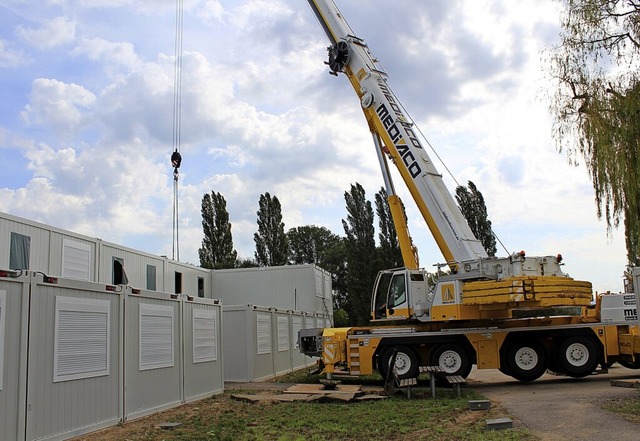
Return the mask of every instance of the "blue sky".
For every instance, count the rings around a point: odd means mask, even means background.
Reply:
[[[53,0],[38,2],[4,0],[0,5],[0,148],[3,166],[0,175],[0,211],[13,214],[157,254],[172,255],[172,130],[175,15],[174,0]],[[584,166],[573,167],[555,147],[547,105],[550,91],[544,70],[545,51],[559,39],[557,3],[551,0],[496,1],[343,0],[336,2],[358,36],[365,39],[388,73],[390,85],[460,184],[472,180],[483,193],[494,228],[509,252],[524,250],[530,255],[564,255],[568,274],[594,283],[595,290],[620,290],[625,261],[624,234],[615,231],[608,238],[605,224],[597,220],[592,188]],[[267,191],[280,198],[286,228],[312,224],[324,226],[342,235],[341,219],[346,217],[344,194],[355,181],[363,184],[370,200],[383,184],[369,134],[355,95],[345,77],[333,78],[324,64],[328,41],[304,0],[185,0],[184,7],[180,205],[180,259],[197,264],[197,251],[202,239],[200,204],[204,192],[220,191],[227,200],[235,246],[242,257],[252,257],[259,195]],[[407,207],[411,229],[424,267],[443,260],[399,178],[395,183]],[[452,192],[457,182],[445,174],[445,181]]]

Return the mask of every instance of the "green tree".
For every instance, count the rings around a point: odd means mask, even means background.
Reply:
[[[348,214],[346,220],[342,220],[345,236],[347,271],[346,277],[348,298],[345,307],[352,324],[363,325],[368,323],[370,318],[370,298],[377,270],[375,262],[375,255],[376,251],[374,235],[374,216],[371,202],[366,199],[365,191],[361,185],[357,183],[351,186],[350,192],[345,192],[346,209]]]
[[[324,268],[323,264],[326,260],[326,253],[339,242],[341,241],[340,237],[324,227],[320,227],[312,225],[291,228],[287,233],[287,237],[289,245],[289,263],[294,264],[314,263]]]
[[[345,318],[347,314],[345,308],[347,296],[346,285],[346,250],[343,238],[333,233],[328,228],[309,225],[290,229],[287,234],[289,245],[289,263],[294,264],[315,264],[330,273],[332,278],[333,303],[335,326],[344,326],[348,323]]]
[[[388,201],[388,195],[385,189],[381,188],[375,196],[376,213],[378,218],[379,232],[378,234],[379,244],[378,252],[380,261],[379,266],[382,268],[396,268],[404,266],[403,259],[396,230],[391,213]]]
[[[605,218],[609,232],[622,221],[624,225],[628,260],[631,265],[640,265],[638,245],[640,234],[640,87],[640,3],[635,0],[563,0],[561,43],[553,49],[548,69],[556,83],[549,107],[554,118],[554,136],[560,151],[565,150],[572,161],[576,163],[583,159],[591,176],[599,218]]]
[[[254,241],[256,245],[255,260],[259,266],[273,266],[284,265],[287,263],[288,251],[288,241],[285,233],[280,202],[276,196],[271,196],[268,192],[260,196],[257,217],[258,230],[254,235]]]
[[[464,186],[460,185],[456,188],[456,198],[458,205],[470,228],[476,237],[482,244],[489,256],[495,256],[497,251],[496,240],[491,227],[492,223],[488,218],[488,214],[484,199],[481,193],[472,181],[468,181],[468,188]]]
[[[237,253],[233,246],[233,242],[228,212],[226,208],[226,202],[223,196],[219,193],[212,191],[210,195],[206,194],[203,196],[201,206],[202,224],[204,236],[202,242],[202,246],[198,251],[201,267],[206,268],[217,269],[234,267],[237,259]]]

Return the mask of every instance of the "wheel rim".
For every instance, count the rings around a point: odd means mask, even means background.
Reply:
[[[408,354],[402,352],[398,352],[396,356],[395,365],[395,369],[398,376],[406,375],[411,369],[411,360]]]
[[[439,366],[443,369],[444,372],[448,374],[453,373],[459,370],[461,366],[462,362],[461,356],[455,351],[451,350],[447,350],[440,355],[438,361]]]
[[[514,352],[514,363],[516,367],[524,371],[529,371],[533,369],[537,366],[539,362],[539,358],[537,352],[533,348],[527,347],[523,347]]]
[[[580,367],[584,366],[588,362],[589,358],[589,351],[587,347],[583,344],[579,343],[572,343],[566,348],[565,355],[566,360],[571,366]]]

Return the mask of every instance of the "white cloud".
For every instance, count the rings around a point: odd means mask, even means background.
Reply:
[[[26,42],[30,45],[40,50],[51,49],[71,42],[75,39],[76,26],[75,22],[65,17],[56,17],[47,21],[39,28],[30,28],[21,25],[17,27],[17,34]]]
[[[94,61],[101,61],[107,66],[114,64],[123,66],[129,69],[134,69],[141,66],[141,61],[135,52],[133,44],[129,42],[113,42],[98,38],[83,38],[78,45],[71,53],[75,55],[85,55],[90,59]]]
[[[4,41],[0,39],[0,68],[14,68],[22,66],[27,64],[31,62],[30,58],[23,53],[22,51],[12,50],[8,44]]]
[[[5,140],[21,140],[19,145],[4,150],[28,166],[20,170],[20,177],[0,191],[0,210],[152,252],[171,255],[172,171],[168,161],[173,148],[174,1],[144,2],[129,0],[111,4],[81,1],[71,14],[61,14],[66,2],[25,9],[17,26],[23,41],[0,33],[0,55],[30,53],[25,43],[47,49],[29,65],[16,65],[10,75],[0,69],[1,91],[12,96],[0,118]],[[201,239],[200,206],[202,194],[217,190],[226,198],[236,247],[243,257],[252,257],[259,195],[267,191],[281,199],[286,228],[310,224],[323,225],[342,235],[341,219],[346,216],[343,194],[353,182],[362,183],[370,200],[383,184],[368,128],[352,88],[344,76],[330,77],[324,64],[328,42],[307,4],[296,0],[246,0],[227,3],[208,0],[185,4],[184,52],[182,78],[180,200],[181,259],[196,263]],[[388,72],[390,85],[462,184],[471,178],[484,195],[494,226],[510,251],[526,249],[528,253],[564,253],[571,275],[598,279],[598,286],[617,287],[624,260],[620,239],[607,245],[605,227],[597,222],[587,171],[570,167],[553,146],[547,109],[536,99],[543,81],[538,53],[553,37],[557,16],[549,12],[553,2],[458,1],[452,2],[392,2],[373,0],[366,4],[337,1],[357,35],[365,39]],[[442,259],[400,179],[396,179],[425,268]],[[47,24],[36,30],[32,23],[44,23],[42,17],[49,17]],[[49,31],[51,47],[42,42]],[[451,190],[456,183],[444,176]]]
[[[49,126],[59,132],[73,131],[83,121],[83,111],[93,105],[96,99],[95,95],[80,85],[74,84],[68,84],[54,79],[38,78],[33,81],[29,101],[22,113],[23,118],[31,124]]]

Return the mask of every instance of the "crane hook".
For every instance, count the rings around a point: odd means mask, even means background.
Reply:
[[[177,169],[180,167],[182,158],[180,154],[177,149],[176,149],[171,156],[171,163],[174,168]]]

